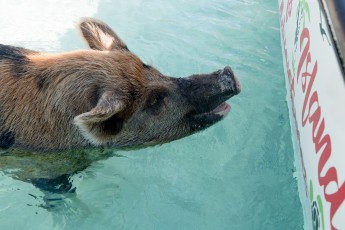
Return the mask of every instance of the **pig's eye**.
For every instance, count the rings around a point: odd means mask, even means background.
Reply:
[[[150,67],[150,66],[144,63],[143,62],[143,66],[145,69],[149,69]]]
[[[155,115],[159,114],[159,113],[161,109],[164,104],[164,100],[168,93],[166,91],[162,90],[158,90],[156,91],[152,91],[149,96],[146,102],[145,110],[147,110],[153,114]]]

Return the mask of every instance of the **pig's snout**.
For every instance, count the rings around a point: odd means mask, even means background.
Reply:
[[[233,96],[238,94],[241,90],[240,84],[238,80],[234,75],[232,70],[228,65],[225,68],[217,71],[210,74],[204,74],[192,75],[186,78],[181,78],[177,80],[181,92],[195,109],[196,113],[203,113],[212,111],[227,100]]]
[[[241,92],[241,86],[239,81],[235,75],[234,74],[230,66],[226,66],[224,69],[219,71],[219,81],[220,87],[223,93],[228,94],[235,95]]]

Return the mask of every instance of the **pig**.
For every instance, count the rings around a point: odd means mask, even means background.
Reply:
[[[101,21],[85,17],[78,26],[90,49],[59,54],[49,54],[7,45],[0,45],[0,169],[4,171],[20,168],[14,178],[31,182],[37,186],[49,190],[49,183],[56,189],[56,184],[65,181],[68,185],[62,187],[70,188],[68,181],[69,176],[88,167],[93,161],[109,157],[113,149],[146,147],[176,140],[208,128],[224,118],[229,113],[230,105],[225,101],[241,92],[240,83],[229,66],[209,74],[196,74],[183,78],[165,76],[152,66],[145,64],[136,56],[110,27]]]
[[[57,152],[69,150],[97,148],[101,147],[116,148],[150,146],[175,140],[205,129],[219,121],[229,113],[230,105],[224,101],[240,92],[240,83],[229,66],[209,74],[197,74],[184,78],[176,78],[165,76],[155,68],[144,63],[137,57],[108,25],[95,19],[86,18],[81,21],[79,27],[83,36],[91,49],[57,54],[42,53],[22,48],[5,45],[0,45],[0,149],[5,150],[11,148],[37,152]]]

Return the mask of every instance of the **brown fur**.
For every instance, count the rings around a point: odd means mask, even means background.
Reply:
[[[207,75],[193,76],[187,84],[175,79],[164,76],[155,69],[144,64],[137,56],[130,52],[124,42],[104,23],[91,19],[86,19],[79,25],[83,35],[92,50],[87,50],[58,54],[47,54],[15,47],[0,45],[0,148],[16,148],[35,151],[56,151],[88,148],[100,146],[123,147],[162,143],[183,137],[211,125],[224,116],[216,113],[209,115],[204,115],[196,121],[191,119],[191,115],[197,112],[209,112],[229,97],[239,92],[238,83],[227,69],[226,74],[220,71]],[[209,101],[213,96],[208,93],[220,95],[215,102],[208,102],[205,109],[195,108],[195,101]],[[225,88],[233,91],[229,91],[223,96]],[[212,88],[210,92],[205,92]]]
[[[89,50],[56,55],[46,54],[27,55],[29,61],[25,66],[25,71],[18,79],[14,77],[8,61],[0,61],[0,68],[1,75],[0,80],[1,89],[0,94],[4,124],[0,128],[0,133],[6,130],[13,130],[17,140],[23,147],[33,145],[40,146],[45,149],[65,148],[66,146],[70,148],[77,146],[82,139],[76,127],[71,127],[73,118],[92,109],[97,103],[98,98],[102,92],[109,91],[118,92],[118,97],[123,97],[131,104],[131,99],[140,96],[143,83],[142,73],[143,66],[140,60],[133,55],[129,57],[120,51],[115,55],[101,51],[95,51]],[[131,76],[130,81],[124,81],[123,75]],[[32,137],[28,141],[26,137]],[[30,129],[23,128],[30,127]]]

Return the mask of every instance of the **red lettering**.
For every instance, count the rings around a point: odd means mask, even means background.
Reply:
[[[309,107],[309,115],[311,110],[311,107],[312,109],[313,105],[316,105],[317,107],[313,113],[309,118],[309,123],[313,124],[312,125],[313,135],[313,139],[314,141],[316,127],[320,120],[321,114],[321,109],[319,105],[318,96],[318,94],[315,90],[310,98]],[[320,131],[321,129],[321,127],[317,130]],[[316,136],[320,135],[319,134],[319,131],[318,134]],[[323,133],[323,128],[322,131]]]
[[[304,127],[306,124],[307,123],[310,111],[308,109],[308,113],[309,114],[305,115],[306,109],[308,102],[311,90],[312,87],[317,73],[317,62],[315,62],[313,70],[311,74],[306,72],[302,74],[302,78],[304,81],[302,80],[302,88],[304,88],[304,93],[305,91],[305,90],[307,82],[306,78],[308,77],[310,78],[308,82],[309,82],[303,104],[302,111],[302,126]],[[310,108],[312,107],[310,106],[309,106]],[[314,98],[313,99],[314,101]],[[310,105],[310,102],[309,103]]]
[[[310,53],[308,53],[306,59],[306,66],[305,71],[306,72],[302,73],[302,88],[303,92],[305,92],[306,86],[306,78],[304,78],[311,75],[309,73],[308,75],[307,69],[308,71],[308,67],[311,61],[311,57]]]
[[[331,218],[331,222],[332,230],[336,230],[336,229],[333,225],[332,221],[335,214],[344,201],[345,199],[345,183],[343,183],[339,189],[338,190],[338,191],[331,195],[325,195],[327,201],[331,202],[331,208],[330,212]],[[336,174],[336,170],[334,167],[335,172]]]
[[[294,84],[294,78],[291,73],[291,71],[289,68],[288,73],[288,77],[290,85],[290,91],[291,97],[292,99],[295,95]]]
[[[312,135],[315,148],[315,152],[318,153],[323,147],[323,150],[319,161],[318,168],[318,177],[320,186],[324,186],[324,192],[325,200],[329,202],[331,207],[330,213],[331,221],[331,225],[332,229],[336,229],[332,223],[333,218],[338,209],[341,205],[345,199],[345,184],[343,183],[339,189],[338,182],[337,171],[335,167],[332,167],[328,169],[324,176],[320,176],[323,170],[331,155],[332,151],[331,139],[329,135],[327,134],[322,137],[324,133],[325,127],[325,123],[323,118],[317,130],[317,126],[321,118],[321,107],[319,106],[318,95],[315,91],[310,98],[309,109],[309,114],[313,105],[317,105],[317,107],[313,114],[309,117],[309,121],[312,125]],[[332,194],[328,194],[326,191],[327,187],[332,182],[336,183],[337,187],[337,191]]]
[[[309,119],[309,123],[313,124],[312,125],[312,136],[316,153],[318,153],[323,146],[326,145],[331,145],[329,135],[324,136],[321,141],[322,134],[323,135],[324,134],[325,124],[324,119],[322,119],[321,124],[320,123],[318,130],[317,128],[317,124],[318,126],[321,116],[321,108],[319,105],[318,96],[317,92],[314,92],[311,97],[309,105],[309,113],[314,104],[316,104],[317,108],[312,115],[310,115]]]
[[[345,183],[342,184],[340,188],[339,189],[338,182],[337,171],[335,167],[331,167],[326,173],[324,177],[323,178],[320,174],[322,169],[325,163],[328,159],[330,155],[330,149],[329,152],[325,157],[322,157],[322,162],[320,158],[319,167],[319,180],[320,186],[324,186],[324,194],[326,201],[330,202],[330,208],[331,226],[332,230],[336,230],[336,229],[333,225],[332,221],[335,214],[345,199]],[[337,186],[337,191],[332,194],[328,194],[326,191],[327,186],[332,182],[335,182]]]
[[[291,83],[293,79],[291,72],[291,71],[288,67],[287,72],[287,74],[290,85],[291,85]]]
[[[284,4],[284,0],[282,0],[279,8],[281,18],[283,16]]]
[[[288,0],[286,12],[285,18],[287,19],[285,19],[286,21],[287,22],[291,15],[292,7],[292,0]]]
[[[332,151],[331,140],[329,135],[327,134],[322,138],[322,142],[318,143],[318,145],[315,145],[315,149],[320,151],[321,147],[325,146],[321,155],[318,166],[319,179],[320,185],[324,185],[321,178],[321,172],[328,160],[330,156]]]
[[[325,120],[322,116],[321,106],[319,103],[317,90],[312,93],[311,92],[313,84],[317,73],[318,65],[316,60],[311,73],[307,70],[311,61],[311,54],[309,50],[310,46],[310,36],[308,28],[304,28],[300,36],[300,46],[301,56],[298,64],[297,73],[297,85],[300,77],[302,82],[301,84],[303,93],[305,93],[305,96],[302,109],[302,128],[308,123],[311,124],[312,132],[312,138],[316,154],[320,154],[320,157],[318,165],[318,178],[320,186],[323,186],[325,200],[330,203],[330,221],[332,230],[336,230],[332,222],[335,215],[339,208],[343,203],[345,199],[345,183],[343,183],[339,186],[337,171],[336,167],[331,167],[326,171],[325,166],[332,154],[332,149],[331,138],[329,134],[325,134]],[[293,93],[294,79],[292,78],[290,70],[288,68],[288,76],[290,84],[291,100]],[[326,191],[328,186],[333,183],[337,185],[337,190],[331,194]],[[289,15],[289,10],[293,0],[289,0],[288,3],[286,15],[286,22]],[[303,66],[305,66],[305,71],[301,74]],[[324,170],[325,172],[324,176],[320,175]],[[303,165],[303,157],[301,155],[302,161]]]
[[[287,71],[289,69],[289,65],[288,54],[286,47],[285,50],[284,54],[285,58],[285,64]],[[285,46],[286,41],[284,39],[284,48]]]
[[[307,39],[307,42],[303,50],[300,61],[299,61],[297,73],[297,84],[299,78],[302,66],[306,59],[308,54],[309,54],[310,57],[309,51],[310,43],[310,37],[308,28],[304,28],[300,36],[300,51],[301,51],[304,39]]]

